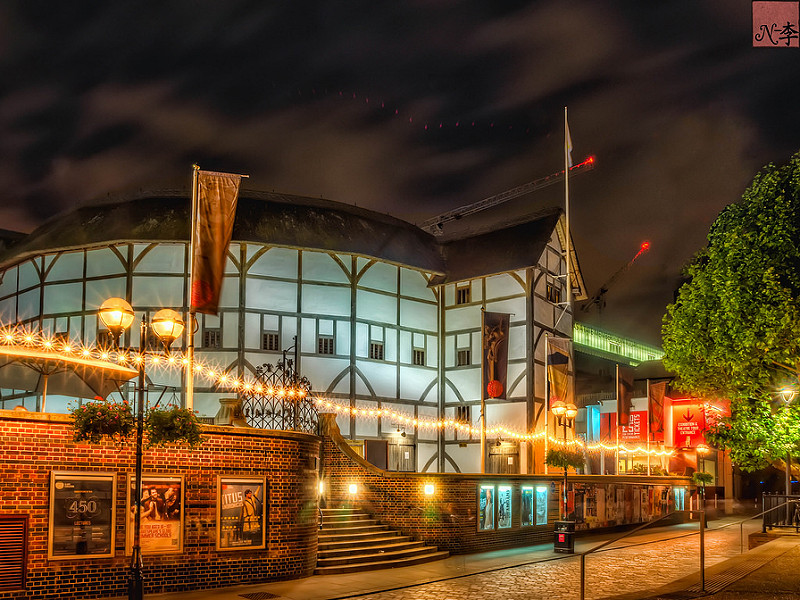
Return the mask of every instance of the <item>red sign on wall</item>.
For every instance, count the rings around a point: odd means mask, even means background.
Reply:
[[[696,401],[674,401],[672,409],[673,411],[673,443],[675,447],[683,448],[688,447],[696,447],[701,444],[705,444],[704,432],[706,428],[704,408],[702,404]]]
[[[620,427],[620,441],[633,442],[647,442],[646,434],[647,428],[647,411],[636,411],[630,413],[629,425]]]

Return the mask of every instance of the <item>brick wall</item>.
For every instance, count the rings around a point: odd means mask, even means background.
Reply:
[[[320,450],[319,437],[291,432],[265,431],[216,426],[204,426],[207,441],[197,450],[174,447],[144,451],[144,473],[184,474],[184,552],[179,554],[144,556],[145,593],[152,593],[217,587],[309,576],[316,565],[318,516],[316,463]],[[134,471],[134,448],[129,446],[74,444],[70,416],[0,410],[0,447],[2,454],[0,485],[0,515],[26,515],[29,519],[26,590],[0,593],[0,599],[88,598],[126,595],[129,559],[125,554],[126,476]],[[114,557],[74,560],[47,560],[50,483],[50,471],[117,472],[117,504]],[[216,479],[217,475],[266,476],[268,489],[267,548],[260,550],[216,551]]]
[[[320,420],[323,436],[322,463],[323,494],[320,502],[329,507],[353,506],[371,514],[380,522],[455,554],[460,554],[527,545],[553,541],[553,522],[559,518],[559,506],[561,475],[535,475],[428,473],[404,473],[384,471],[368,463],[354,452],[342,437],[333,414],[320,414]],[[548,485],[548,526],[520,527],[520,510],[513,508],[511,528],[478,532],[478,485],[483,484],[509,484],[512,488],[512,501],[514,508],[520,505],[520,489],[522,485]],[[649,477],[646,481],[640,476],[584,476],[570,475],[569,482],[596,486],[600,489],[609,484],[641,488],[652,487],[688,486],[688,478]],[[434,484],[434,495],[425,495],[425,484]],[[356,495],[349,494],[351,483],[357,486]],[[632,524],[621,521],[614,526],[624,526]]]

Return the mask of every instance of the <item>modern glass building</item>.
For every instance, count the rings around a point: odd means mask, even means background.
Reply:
[[[487,400],[486,421],[518,432],[545,430],[546,415],[544,334],[572,337],[572,315],[564,310],[565,265],[563,216],[556,209],[528,216],[497,230],[475,231],[451,238],[437,237],[393,217],[323,200],[245,191],[240,196],[218,316],[199,315],[194,340],[198,360],[239,377],[250,377],[262,363],[275,363],[297,340],[298,371],[310,380],[314,391],[340,409],[339,426],[357,449],[386,459],[388,469],[468,472],[480,469],[480,441],[473,435],[422,426],[422,422],[449,419],[479,425],[483,347],[482,310],[509,315],[507,384],[502,397]],[[0,318],[2,322],[89,346],[107,341],[96,311],[104,300],[115,295],[129,300],[139,318],[166,307],[187,313],[190,204],[187,194],[158,192],[80,208],[53,219],[0,254]],[[496,439],[488,459],[489,471],[534,472],[541,469],[543,451],[528,444]],[[184,375],[181,369],[148,369],[150,401],[184,403]],[[199,376],[195,381],[194,407],[202,416],[213,417],[219,409],[219,399],[236,393]],[[38,410],[38,396],[30,391],[3,389],[0,405]],[[385,417],[355,418],[342,409],[388,409],[418,420],[417,425]],[[572,286],[578,300],[583,298],[584,285],[573,253]],[[48,396],[47,409],[64,412],[70,399]],[[135,326],[121,342],[137,348],[139,331]]]

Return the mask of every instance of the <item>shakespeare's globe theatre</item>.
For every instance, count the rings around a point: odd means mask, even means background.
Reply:
[[[240,195],[218,316],[199,315],[194,340],[197,360],[241,377],[251,376],[259,365],[276,362],[297,340],[298,371],[311,381],[313,391],[339,408],[338,427],[358,450],[383,449],[390,470],[477,472],[480,464],[480,439],[451,429],[428,428],[385,418],[359,418],[344,412],[343,408],[387,409],[421,420],[453,419],[478,425],[482,391],[482,311],[508,314],[507,381],[502,397],[486,400],[486,422],[522,432],[544,429],[546,420],[544,334],[571,337],[572,317],[568,312],[559,320],[565,284],[564,231],[560,211],[552,210],[530,216],[502,229],[441,239],[398,219],[343,204],[309,198],[243,191]],[[190,201],[185,193],[157,193],[78,209],[53,219],[0,254],[0,315],[1,323],[86,345],[96,345],[105,335],[97,315],[98,306],[109,297],[127,298],[139,318],[167,307],[187,314]],[[542,460],[540,448],[493,438],[489,467],[496,472],[534,472]],[[149,402],[185,401],[183,370],[148,368]],[[237,393],[199,376],[195,380],[194,407],[202,416],[213,417],[220,408],[219,400]],[[0,407],[39,410],[40,397],[28,390],[1,389]],[[583,297],[582,279],[572,252],[572,285],[577,299]],[[47,410],[65,412],[71,399],[47,395]],[[120,343],[137,348],[140,334],[134,326]]]

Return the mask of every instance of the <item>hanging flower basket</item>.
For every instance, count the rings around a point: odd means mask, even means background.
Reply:
[[[126,401],[116,402],[104,400],[97,396],[94,400],[71,408],[71,413],[74,419],[73,424],[73,439],[78,442],[87,441],[93,443],[99,443],[105,438],[109,438],[120,444],[126,440],[135,430],[135,420],[130,406]]]
[[[184,443],[193,449],[201,444],[206,440],[201,434],[201,425],[195,413],[189,409],[177,407],[171,407],[166,409],[154,408],[149,410],[145,422],[145,429],[148,440],[147,447],[160,446],[172,443]]]
[[[584,467],[585,463],[583,451],[579,449],[565,448],[549,448],[546,455],[545,461],[548,466],[566,469],[570,467],[576,469]]]
[[[692,474],[692,482],[698,485],[704,486],[713,482],[714,477],[711,473],[699,471],[697,471]]]

